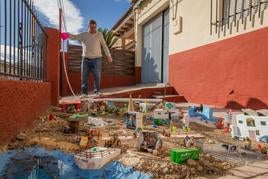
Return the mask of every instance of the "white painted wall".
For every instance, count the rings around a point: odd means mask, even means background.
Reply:
[[[227,29],[226,34],[224,38],[222,31],[219,39],[218,34],[215,34],[215,30],[213,27],[213,35],[210,35],[210,5],[211,0],[183,0],[178,3],[177,12],[177,18],[181,16],[182,18],[182,32],[177,35],[173,34],[174,28],[172,19],[170,19],[170,54],[172,54],[184,51],[211,43],[242,34],[248,32],[256,30],[268,26],[268,9],[265,10],[264,19],[264,24],[260,26],[259,20],[256,15],[255,22],[255,26],[253,29],[251,26],[251,22],[249,22],[249,17],[248,17],[246,30],[244,30],[244,25],[241,24],[241,20],[239,26],[239,30],[237,33],[235,27],[231,35]],[[171,10],[171,14],[174,7],[172,5]],[[214,4],[216,0],[213,0]]]
[[[268,9],[265,10],[264,19],[263,25],[260,25],[258,16],[256,16],[255,21],[255,26],[253,29],[251,26],[251,22],[247,21],[247,26],[245,31],[243,26],[240,21],[238,33],[234,27],[231,35],[228,29],[226,30],[226,34],[224,37],[222,31],[219,38],[213,27],[213,32],[210,36],[210,5],[211,0],[173,0],[174,4],[171,0],[148,0],[143,7],[140,8],[140,10],[136,10],[135,17],[136,20],[135,25],[136,54],[136,66],[141,66],[142,50],[142,25],[164,10],[169,7],[170,9],[170,25],[169,32],[170,30],[169,39],[169,54],[171,55],[180,52],[215,42],[232,37],[248,32],[256,30],[261,28],[268,27]],[[181,33],[175,34],[174,33],[177,27],[174,26],[174,24],[180,17],[182,20],[182,29]],[[173,11],[177,5],[177,11]],[[213,0],[214,4],[217,0]]]

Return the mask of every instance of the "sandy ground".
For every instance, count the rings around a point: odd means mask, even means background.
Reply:
[[[137,151],[136,146],[136,139],[132,137],[133,135],[133,130],[127,129],[125,127],[123,114],[106,114],[104,115],[98,115],[98,117],[102,117],[109,125],[103,128],[103,132],[102,137],[104,138],[115,134],[122,135],[123,130],[127,130],[128,139],[122,139],[121,144],[122,154],[116,159],[128,166],[131,166],[138,170],[152,174],[156,178],[215,178],[226,175],[228,170],[236,166],[233,162],[216,157],[205,150],[200,156],[200,161],[189,160],[186,164],[177,165],[170,162],[170,149],[174,147],[181,147],[184,139],[167,137],[168,138],[162,138],[163,142],[163,146],[158,155],[156,156],[150,153]],[[63,133],[64,127],[68,126],[66,119],[69,115],[65,113],[57,112],[50,110],[47,114],[36,120],[32,128],[22,132],[7,145],[0,147],[2,151],[18,148],[29,147],[40,145],[48,149],[58,149],[75,154],[82,150],[79,145],[80,137],[87,134],[88,127],[84,126],[85,121],[80,121],[80,129],[78,134],[67,134]],[[212,140],[212,141],[233,143],[242,146],[243,142],[232,140],[229,134],[224,134],[222,130],[216,129],[197,122],[198,123],[190,123],[190,127],[192,128],[192,133],[200,133],[205,136],[204,141]],[[92,139],[88,147],[99,146],[103,146],[105,141],[100,138]],[[168,132],[168,127],[161,126],[155,129],[151,128],[150,120],[144,124],[146,124],[145,129],[158,131],[161,134],[164,128]],[[54,114],[57,118],[54,120],[48,120],[48,114]]]

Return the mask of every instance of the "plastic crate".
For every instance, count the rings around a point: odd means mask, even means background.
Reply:
[[[178,164],[185,163],[188,159],[199,160],[199,158],[200,150],[199,150],[196,148],[175,148],[171,149],[170,157],[171,161]]]

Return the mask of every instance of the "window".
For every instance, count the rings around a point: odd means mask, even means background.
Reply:
[[[241,124],[243,124],[243,121],[241,120],[237,121]]]
[[[219,33],[220,34],[223,30],[225,35],[226,31],[226,25],[230,32],[231,33],[232,33],[232,29],[236,29],[238,31],[239,29],[237,24],[241,23],[244,24],[244,21],[248,21],[249,19],[252,24],[253,28],[255,24],[255,21],[258,22],[257,19],[258,17],[260,20],[260,24],[263,24],[264,12],[265,8],[266,10],[268,6],[268,1],[266,0],[211,0],[211,14],[210,18],[211,22],[211,28],[210,26],[211,33],[212,35],[213,27],[214,25],[215,29],[215,33]],[[230,28],[234,26],[238,28]],[[245,30],[246,26],[244,26]]]
[[[244,0],[244,3],[243,0],[216,0],[217,15],[216,20],[218,21],[218,25],[223,25],[231,23],[233,21],[239,20],[242,16],[242,12],[243,12],[247,9],[249,9],[250,3],[245,1],[250,1],[248,0]],[[246,13],[243,13],[243,17],[245,14]]]
[[[247,118],[246,121],[247,122],[247,126],[251,127],[255,127],[255,122],[253,118]]]
[[[259,132],[259,130],[256,130],[256,135],[260,135]]]
[[[266,126],[266,121],[261,121],[261,125],[264,126]]]

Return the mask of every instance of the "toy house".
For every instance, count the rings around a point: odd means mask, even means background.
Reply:
[[[192,106],[190,107],[189,107],[188,111],[189,117],[196,117],[202,119],[200,120],[205,120],[207,122],[217,122],[218,119],[214,117],[213,116],[213,109],[209,107],[203,107],[203,105],[201,110],[198,110],[198,107]]]
[[[179,110],[171,110],[167,111],[169,110],[159,109],[155,109],[153,114],[153,118],[156,119],[160,119],[164,120],[169,119],[169,111],[171,114],[171,119],[178,119],[179,117]]]
[[[236,125],[231,125],[230,128],[231,132],[231,136],[234,138],[244,138],[248,137],[253,141],[259,141],[259,138],[265,135],[268,135],[268,116],[263,115],[261,116],[257,115],[259,114],[253,115],[243,114],[240,114],[236,115]]]
[[[153,114],[153,118],[156,119],[160,119],[165,120],[169,118],[169,114],[167,110],[161,109],[155,109]]]
[[[170,123],[169,118],[171,118],[172,121],[174,119],[177,120],[179,119],[179,110],[171,110],[159,109],[155,109],[153,114],[154,124],[159,125],[168,124]],[[169,115],[170,112],[170,116]]]

